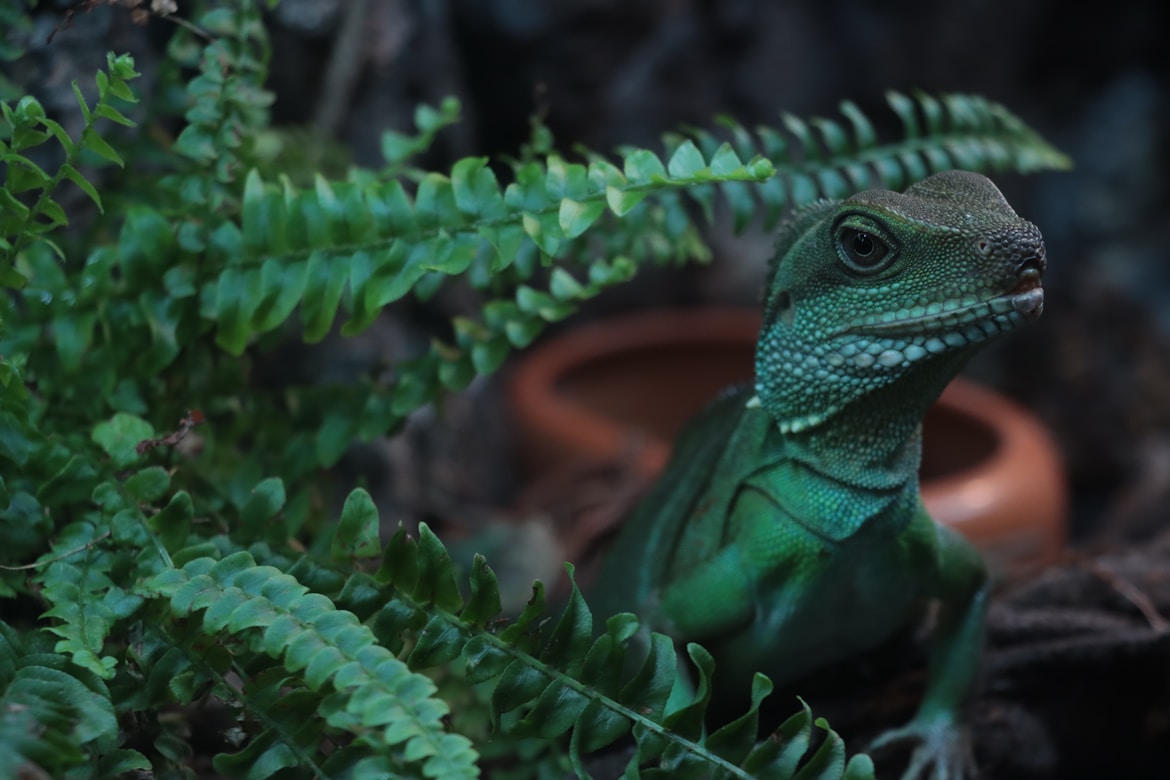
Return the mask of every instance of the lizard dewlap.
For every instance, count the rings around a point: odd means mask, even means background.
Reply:
[[[964,710],[980,655],[988,587],[982,560],[965,539],[930,520],[919,498],[922,418],[950,380],[983,344],[1039,317],[1043,308],[1044,245],[1038,228],[1017,215],[993,183],[979,174],[951,171],[934,175],[901,192],[865,191],[843,201],[819,201],[795,213],[782,227],[764,291],[764,321],[757,346],[755,387],[724,394],[683,430],[666,471],[626,523],[606,561],[593,601],[601,614],[634,610],[648,628],[708,647],[721,665],[720,687],[747,686],[756,670],[781,683],[875,646],[919,618],[927,601],[940,602],[927,692],[912,723],[881,737],[879,744],[910,740],[917,746],[905,777],[963,778],[973,772]]]

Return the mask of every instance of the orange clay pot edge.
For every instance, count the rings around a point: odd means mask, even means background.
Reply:
[[[618,424],[554,392],[557,380],[568,370],[609,354],[613,350],[614,320],[601,320],[584,324],[534,348],[517,369],[510,384],[513,404],[523,410],[531,430],[555,440],[555,445],[601,459],[621,456],[629,444],[627,432]],[[623,316],[621,321],[629,330],[621,334],[621,347],[630,351],[675,340],[683,333],[688,341],[725,342],[756,341],[762,317],[755,309],[678,309]],[[670,452],[670,443],[649,440],[637,455],[639,469],[648,476],[656,474],[664,467]]]
[[[1039,558],[1050,559],[1060,554],[1066,535],[1067,495],[1057,447],[1048,431],[1017,405],[999,394],[962,378],[956,378],[944,391],[938,403],[975,419],[998,433],[998,446],[986,461],[973,468],[924,482],[921,491],[924,504],[931,516],[942,519],[974,541],[993,543],[1019,534],[1021,526],[1021,507],[1031,505],[1028,519],[1039,548],[1035,552]]]

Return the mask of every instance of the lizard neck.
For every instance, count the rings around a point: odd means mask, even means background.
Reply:
[[[896,381],[872,390],[831,412],[815,425],[783,434],[783,447],[788,457],[823,477],[858,490],[884,492],[910,489],[917,497],[922,445],[922,420],[945,386],[966,361],[967,356],[956,354],[911,370]]]

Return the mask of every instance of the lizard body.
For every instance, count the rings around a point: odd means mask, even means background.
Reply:
[[[973,683],[981,647],[988,584],[981,558],[965,540],[931,520],[920,502],[918,480],[923,415],[952,377],[984,343],[1040,315],[1045,250],[1036,226],[1018,217],[992,182],[977,174],[950,170],[930,177],[900,193],[867,190],[841,202],[821,201],[796,213],[782,229],[765,289],[764,321],[757,347],[755,386],[724,394],[684,430],[665,472],[625,525],[607,558],[592,599],[601,614],[633,610],[650,629],[709,647],[722,667],[746,682],[758,670],[780,683],[876,646],[915,620],[928,600],[939,600],[942,608],[932,642],[930,679],[922,706],[911,724],[886,735],[878,743],[917,740],[907,778],[932,769],[935,777],[955,780],[971,769],[962,709]]]

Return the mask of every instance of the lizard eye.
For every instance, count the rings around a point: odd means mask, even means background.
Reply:
[[[844,228],[840,233],[838,240],[840,250],[848,266],[856,271],[864,273],[872,273],[882,269],[884,265],[884,261],[889,253],[889,248],[882,240],[873,234],[852,228]]]

